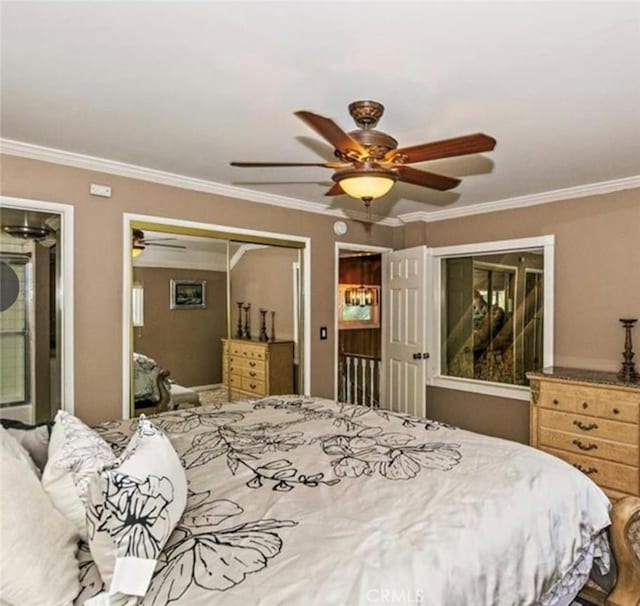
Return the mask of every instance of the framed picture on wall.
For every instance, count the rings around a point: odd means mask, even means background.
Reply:
[[[202,309],[206,308],[206,281],[202,280],[170,280],[170,309]]]
[[[380,325],[380,309],[379,305],[380,297],[380,288],[376,285],[367,285],[359,286],[347,284],[339,284],[338,293],[338,311],[339,315],[338,320],[338,325],[340,330],[349,329],[357,329],[378,328]]]

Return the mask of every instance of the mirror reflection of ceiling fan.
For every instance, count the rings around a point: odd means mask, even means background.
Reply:
[[[132,229],[132,257],[140,256],[147,246],[152,246],[176,249],[180,250],[184,250],[188,247],[184,246],[185,245],[161,243],[167,241],[176,240],[176,238],[158,238],[146,239],[142,230],[138,229]]]
[[[333,120],[308,111],[298,111],[294,114],[332,145],[337,160],[323,163],[234,162],[229,163],[237,167],[292,167],[315,166],[333,169],[332,179],[335,183],[324,195],[333,196],[345,194],[362,200],[368,208],[373,199],[384,196],[393,186],[396,180],[441,191],[450,190],[458,185],[462,180],[413,168],[410,164],[457,156],[472,154],[493,150],[497,141],[488,135],[479,133],[438,141],[398,148],[398,142],[391,136],[374,128],[384,111],[384,106],[376,101],[363,100],[350,103],[349,112],[360,129],[345,133]]]

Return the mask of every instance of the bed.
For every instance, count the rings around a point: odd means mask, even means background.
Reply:
[[[489,605],[526,605],[563,606],[571,603],[595,564],[603,574],[611,568],[611,556],[605,530],[610,524],[610,502],[595,484],[561,460],[519,444],[475,434],[425,419],[315,398],[284,396],[161,413],[149,419],[167,433],[186,470],[189,491],[185,513],[164,549],[143,605],[304,605],[417,604],[438,606]],[[80,545],[82,591],[75,602],[78,606],[101,590],[102,582],[86,546]],[[125,447],[137,421],[111,421],[95,427],[118,453]],[[622,590],[632,589],[637,569],[625,568],[631,575]],[[625,537],[620,551],[633,558]]]

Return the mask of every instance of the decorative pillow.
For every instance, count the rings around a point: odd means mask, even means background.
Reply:
[[[12,419],[2,419],[0,422],[10,435],[16,439],[26,450],[41,472],[44,470],[48,457],[48,447],[53,424],[54,423],[49,421],[33,425],[29,425]]]
[[[0,426],[0,447],[4,461],[5,456],[10,456],[23,462],[39,480],[40,476],[40,472],[35,463],[27,451],[4,427]]]
[[[9,440],[22,447],[0,427],[0,560],[2,567],[0,578],[0,601],[15,606],[41,606],[46,603],[58,606],[70,606],[79,591],[79,566],[75,557],[77,538],[77,533],[72,523],[65,519],[52,504],[31,467],[33,463],[25,453],[17,455],[12,445],[7,446]]]
[[[165,434],[142,416],[128,446],[115,464],[95,476],[90,485],[87,518],[90,550],[113,603],[127,596],[143,596],[148,588],[160,553],[183,514],[186,504],[187,486],[185,472],[173,447]]]
[[[86,522],[86,513],[87,493],[89,482],[94,475],[115,461],[115,456],[107,442],[94,431],[74,416],[64,411],[58,411],[49,444],[49,457],[43,473],[42,481],[44,489],[57,509],[74,524],[81,538],[87,541]]]

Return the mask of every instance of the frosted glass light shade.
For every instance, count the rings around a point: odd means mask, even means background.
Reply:
[[[362,175],[363,176],[345,177],[339,181],[340,186],[347,195],[357,199],[375,199],[383,196],[390,191],[394,184],[394,179],[384,176]]]

